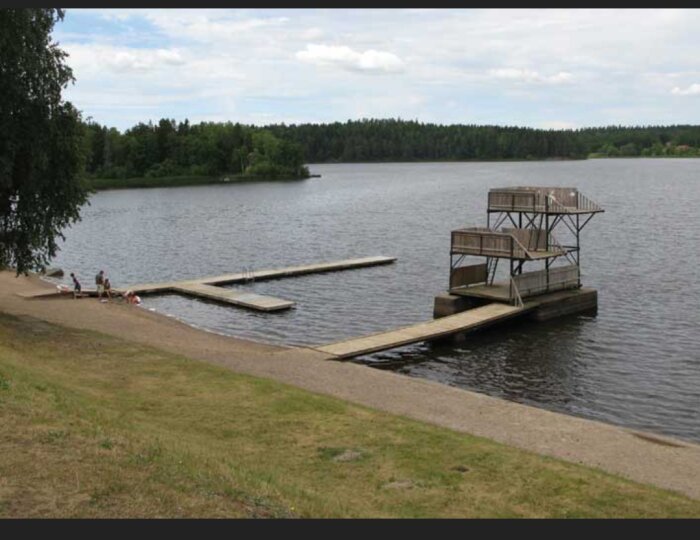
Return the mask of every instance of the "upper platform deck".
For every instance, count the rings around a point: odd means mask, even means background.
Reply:
[[[488,212],[522,212],[552,214],[591,214],[605,211],[598,204],[592,201],[579,192],[577,188],[518,186],[514,187],[494,188],[488,192]]]
[[[544,231],[536,229],[503,229],[499,231],[481,227],[471,227],[453,230],[451,234],[451,255],[465,255],[482,256],[520,260],[540,260],[562,256],[567,252],[551,240],[548,244]]]

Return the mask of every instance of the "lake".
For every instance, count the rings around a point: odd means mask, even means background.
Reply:
[[[485,224],[488,188],[513,185],[571,186],[604,207],[605,213],[596,215],[581,233],[582,283],[599,291],[598,315],[575,315],[544,323],[521,322],[476,333],[459,345],[423,343],[354,360],[381,369],[388,369],[531,405],[621,425],[700,441],[700,252],[700,159],[622,159],[546,162],[338,164],[310,165],[310,171],[323,177],[293,182],[273,182],[99,192],[82,211],[83,220],[66,231],[66,240],[52,264],[76,273],[90,287],[98,269],[104,269],[115,287],[138,282],[155,282],[378,255],[398,257],[394,265],[246,284],[243,288],[297,302],[295,309],[280,313],[259,313],[173,295],[144,297],[144,306],[214,332],[266,342],[305,345],[325,343],[431,319],[434,296],[448,288],[450,232],[453,228]]]

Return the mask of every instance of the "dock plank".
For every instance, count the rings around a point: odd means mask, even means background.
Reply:
[[[294,302],[240,290],[230,289],[199,283],[187,283],[175,286],[172,291],[204,298],[224,303],[231,304],[261,311],[277,311],[291,308],[294,304]]]
[[[376,256],[363,258],[353,259],[324,263],[320,263],[296,266],[279,269],[268,269],[258,270],[246,273],[227,274],[194,280],[194,281],[211,285],[218,285],[238,283],[253,280],[257,281],[297,276],[306,274],[339,271],[386,264],[392,263],[396,261],[395,257]]]
[[[472,330],[502,319],[512,317],[527,311],[527,309],[498,303],[493,303],[460,313],[393,330],[320,346],[314,348],[319,351],[340,358],[348,358],[394,348],[421,341],[426,341],[461,331]]]

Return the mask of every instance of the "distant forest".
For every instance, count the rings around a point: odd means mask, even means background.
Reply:
[[[173,120],[162,119],[157,124],[141,123],[123,132],[88,121],[85,125],[86,176],[106,178],[157,177],[184,175],[212,176],[229,174],[263,177],[306,177],[309,173],[304,163],[406,161],[583,159],[589,157],[700,156],[700,126],[684,125],[636,127],[613,126],[572,130],[548,130],[529,128],[468,125],[440,125],[391,119],[350,121],[344,123],[291,125],[279,124],[260,127],[237,124],[205,122],[191,125],[186,121],[178,123]]]
[[[140,123],[121,134],[116,128],[109,128],[90,121],[85,124],[84,152],[86,157],[85,170],[89,178],[124,179],[138,177],[150,178],[188,176],[241,175],[270,178],[303,178],[309,175],[308,169],[304,164],[303,148],[293,141],[280,139],[269,130],[239,124],[206,122],[190,126],[188,120],[178,123],[173,120],[161,119],[156,125]]]

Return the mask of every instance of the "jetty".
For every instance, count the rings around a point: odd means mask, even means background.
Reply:
[[[499,321],[516,316],[527,310],[523,307],[517,307],[504,304],[494,303],[461,313],[393,330],[360,337],[317,347],[314,349],[341,359],[359,356],[423,341],[431,340],[459,332],[478,329]]]
[[[396,257],[375,256],[373,257],[360,258],[329,262],[289,267],[278,269],[267,269],[234,273],[196,279],[145,284],[136,284],[114,290],[122,292],[128,290],[140,295],[169,292],[183,285],[200,284],[216,286],[293,277],[303,275],[355,269],[359,268],[390,264],[396,261]]]
[[[111,289],[113,294],[124,295],[127,290],[139,295],[175,293],[265,312],[273,312],[289,309],[296,304],[292,301],[286,300],[238,289],[221,287],[224,285],[294,277],[303,275],[348,270],[390,264],[396,261],[395,257],[376,256],[288,267],[279,269],[267,269],[241,272],[187,280],[139,284]],[[72,290],[63,290],[45,291],[20,295],[27,299],[34,299],[58,297],[72,294]],[[98,296],[95,289],[83,289],[81,296]]]
[[[567,313],[591,311],[597,306],[597,290],[589,288],[581,288],[574,291],[561,291],[530,298],[521,306],[513,306],[503,301],[505,297],[500,294],[501,302],[496,301],[477,307],[468,308],[464,311],[408,326],[396,329],[322,345],[310,348],[329,355],[334,359],[346,359],[392,349],[415,343],[451,337],[482,329],[495,324],[519,318],[540,321],[545,321]]]
[[[223,285],[294,277],[303,275],[348,270],[381,265],[390,264],[396,261],[395,257],[376,256],[288,267],[279,269],[266,269],[219,275],[191,280],[132,285],[115,290],[122,293],[128,290],[140,295],[152,294],[175,293],[202,298],[222,303],[265,312],[271,312],[285,310],[294,306],[295,302],[265,295],[229,288],[222,288]]]

